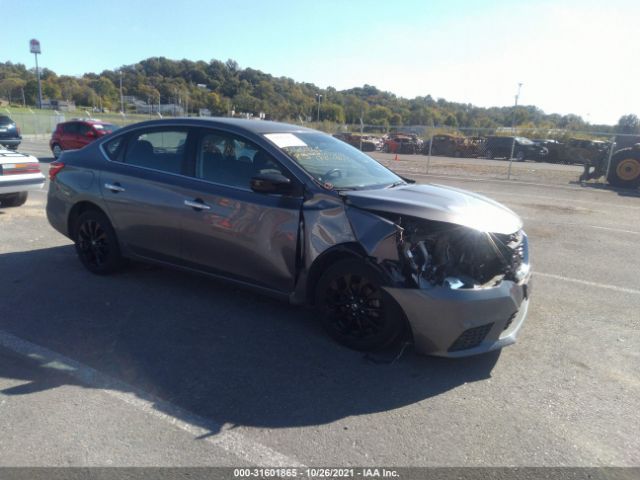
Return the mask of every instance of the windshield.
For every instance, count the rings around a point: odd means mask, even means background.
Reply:
[[[344,142],[325,134],[314,132],[286,133],[268,134],[264,136],[285,152],[307,172],[326,187],[338,190],[345,189],[355,189],[380,188],[404,182],[403,180],[372,158]]]
[[[523,137],[516,137],[516,141],[521,144],[526,145],[531,145],[535,143],[530,140],[530,139]]]

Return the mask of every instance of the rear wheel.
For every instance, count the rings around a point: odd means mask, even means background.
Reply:
[[[486,158],[489,159],[493,159],[494,157],[492,150],[486,150],[485,155]]]
[[[626,188],[637,188],[640,184],[640,150],[626,149],[618,152],[613,156],[609,170],[607,180],[614,186]]]
[[[17,193],[0,195],[0,207],[17,207],[23,205],[27,200],[28,196],[28,192],[21,192]]]
[[[62,153],[63,151],[59,144],[54,144],[52,147],[52,151],[54,158],[58,159]]]
[[[517,161],[521,162],[525,160],[525,154],[523,151],[519,151],[516,153],[516,157],[515,157]]]
[[[328,268],[319,281],[316,292],[316,306],[321,314],[324,327],[332,338],[351,349],[367,351],[380,349],[390,344],[400,336],[403,331],[404,321],[403,313],[395,301],[382,289],[378,273],[360,260],[342,260]]]
[[[90,210],[81,214],[75,222],[74,237],[76,251],[81,262],[90,272],[97,274],[107,274],[112,273],[122,268],[124,264],[115,232],[110,222],[104,213],[96,210]]]

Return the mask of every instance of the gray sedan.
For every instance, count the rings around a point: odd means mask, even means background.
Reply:
[[[530,274],[527,239],[520,219],[509,209],[487,198],[464,191],[436,185],[419,185],[401,178],[355,148],[328,135],[303,127],[271,122],[220,118],[162,120],[140,123],[121,129],[77,151],[66,152],[51,165],[47,212],[50,225],[73,240],[81,263],[94,274],[109,274],[124,267],[127,259],[148,261],[217,277],[296,304],[315,305],[328,333],[340,343],[359,350],[378,350],[404,338],[411,338],[420,353],[447,356],[465,356],[497,349],[514,342],[528,310]]]

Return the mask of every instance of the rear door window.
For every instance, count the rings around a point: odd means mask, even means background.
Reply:
[[[168,129],[157,129],[137,132],[129,139],[123,161],[128,164],[169,173],[180,174],[183,170],[188,133],[187,129],[166,128]]]

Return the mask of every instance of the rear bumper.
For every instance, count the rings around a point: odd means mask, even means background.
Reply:
[[[2,145],[10,147],[15,147],[19,146],[22,140],[20,137],[16,137],[18,138],[0,138],[0,145]]]
[[[41,175],[37,177],[32,179],[11,180],[7,181],[0,178],[0,194],[9,194],[22,192],[29,191],[39,190],[43,188],[45,181],[45,177]]]
[[[399,304],[405,313],[411,327],[416,349],[419,353],[447,357],[463,357],[495,350],[514,343],[527,315],[530,289],[530,275],[520,283],[505,280],[497,287],[485,289],[460,289],[456,290],[445,287],[435,287],[428,289],[414,289],[390,288],[386,289]]]

